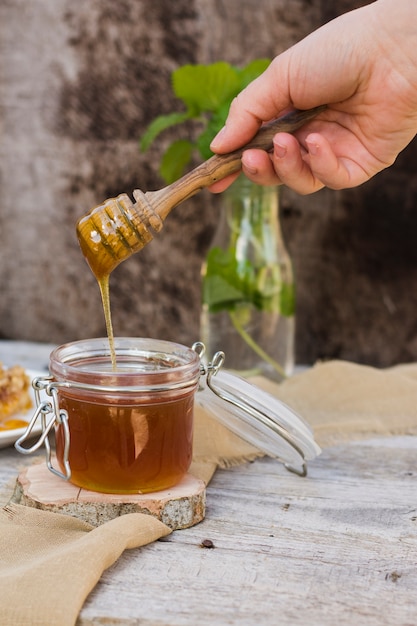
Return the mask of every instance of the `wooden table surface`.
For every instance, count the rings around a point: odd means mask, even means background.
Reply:
[[[128,551],[104,574],[82,609],[76,626],[118,625],[163,626],[221,626],[231,624],[250,626],[331,626],[415,626],[417,622],[417,437],[404,436],[369,440],[326,449],[319,458],[309,464],[308,477],[301,478],[286,471],[279,462],[267,458],[226,471],[218,471],[208,487],[206,519],[196,527],[175,532],[165,539],[140,549]],[[33,462],[33,457],[22,457],[11,447],[0,450],[0,494],[3,502],[10,492],[19,468]],[[46,364],[49,347],[0,343],[0,359],[8,365],[21,346],[26,367],[38,369]],[[200,547],[206,538],[213,542],[214,548]]]

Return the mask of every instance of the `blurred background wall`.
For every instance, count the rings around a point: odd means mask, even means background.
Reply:
[[[138,140],[145,127],[157,115],[177,108],[170,87],[170,73],[180,65],[224,60],[239,65],[259,57],[272,57],[338,14],[365,3],[348,0],[117,0],[0,0],[0,337],[57,343],[104,334],[104,320],[97,286],[78,248],[74,222],[105,199],[138,188],[147,191],[164,186],[157,173],[160,155],[174,133],[167,133],[145,156],[139,152]],[[295,268],[297,284],[297,362],[310,363],[319,358],[343,358],[381,366],[417,359],[417,147],[413,141],[394,166],[358,189],[339,192],[325,190],[305,198],[287,190],[282,191],[282,225]],[[221,210],[221,199],[204,192],[175,209],[152,244],[117,268],[110,279],[115,334],[157,337],[189,344],[199,338],[200,267]]]

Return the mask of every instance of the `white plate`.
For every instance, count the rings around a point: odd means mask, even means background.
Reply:
[[[25,432],[26,428],[23,427],[18,429],[11,429],[0,431],[0,448],[4,448],[13,445],[21,435]],[[28,411],[17,413],[10,417],[10,419],[21,419],[26,421],[29,423],[35,411],[35,396],[32,388],[30,385],[30,393],[33,405]],[[25,370],[31,382],[35,377],[42,376],[47,376],[46,372],[35,371],[29,370]],[[34,436],[41,432],[41,428],[40,424],[36,424],[32,431]]]

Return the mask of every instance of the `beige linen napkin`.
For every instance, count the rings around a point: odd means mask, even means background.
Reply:
[[[7,626],[73,626],[86,597],[99,579],[103,571],[113,563],[125,549],[142,546],[170,533],[170,529],[154,518],[137,513],[125,515],[94,529],[87,524],[71,517],[37,510],[13,504],[6,507],[0,514],[0,562],[1,624]],[[405,366],[384,370],[343,362],[322,363],[278,385],[264,379],[253,381],[292,407],[313,427],[316,440],[322,447],[344,441],[370,436],[409,433],[417,433],[417,365]],[[197,408],[195,418],[194,458],[191,471],[207,483],[218,467],[227,467],[263,456],[261,452],[229,431],[201,409]]]
[[[143,546],[169,534],[172,530],[155,518],[139,513],[127,514],[95,528],[86,523],[71,517],[9,503],[0,513],[0,568],[1,626],[74,626],[79,612],[87,596],[97,583],[103,571],[115,562],[125,549]],[[200,409],[196,407],[194,446],[194,459],[191,470],[194,475],[208,483],[217,467],[226,467],[262,456],[261,452],[229,431]]]
[[[322,448],[349,440],[356,440],[376,435],[383,436],[398,434],[417,434],[417,364],[402,365],[386,369],[379,369],[344,361],[331,361],[318,363],[310,369],[287,380],[281,386],[264,379],[255,379],[256,384],[277,397],[296,411],[308,422],[313,429],[316,441]]]
[[[5,626],[73,626],[86,597],[96,584],[104,570],[114,563],[125,549],[142,546],[170,533],[170,529],[158,520],[148,515],[137,513],[119,517],[97,528],[69,516],[46,512],[13,504],[0,511],[0,568],[1,612],[0,623]]]

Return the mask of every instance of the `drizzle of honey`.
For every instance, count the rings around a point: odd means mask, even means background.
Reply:
[[[111,362],[113,370],[117,369],[116,355],[114,345],[114,337],[111,314],[109,285],[110,275],[112,271],[118,264],[120,260],[113,258],[108,249],[103,242],[101,232],[108,232],[108,235],[114,237],[115,233],[110,221],[105,223],[103,222],[96,227],[94,220],[103,220],[103,212],[95,211],[91,215],[83,217],[77,224],[77,232],[79,244],[82,252],[99,286],[102,302],[106,327],[109,343]],[[107,221],[109,218],[108,214],[104,213]]]
[[[97,279],[101,295],[106,327],[109,343],[110,353],[112,368],[115,372],[117,369],[117,365],[115,348],[114,343],[114,335],[112,323],[110,303],[109,280],[109,274]]]

